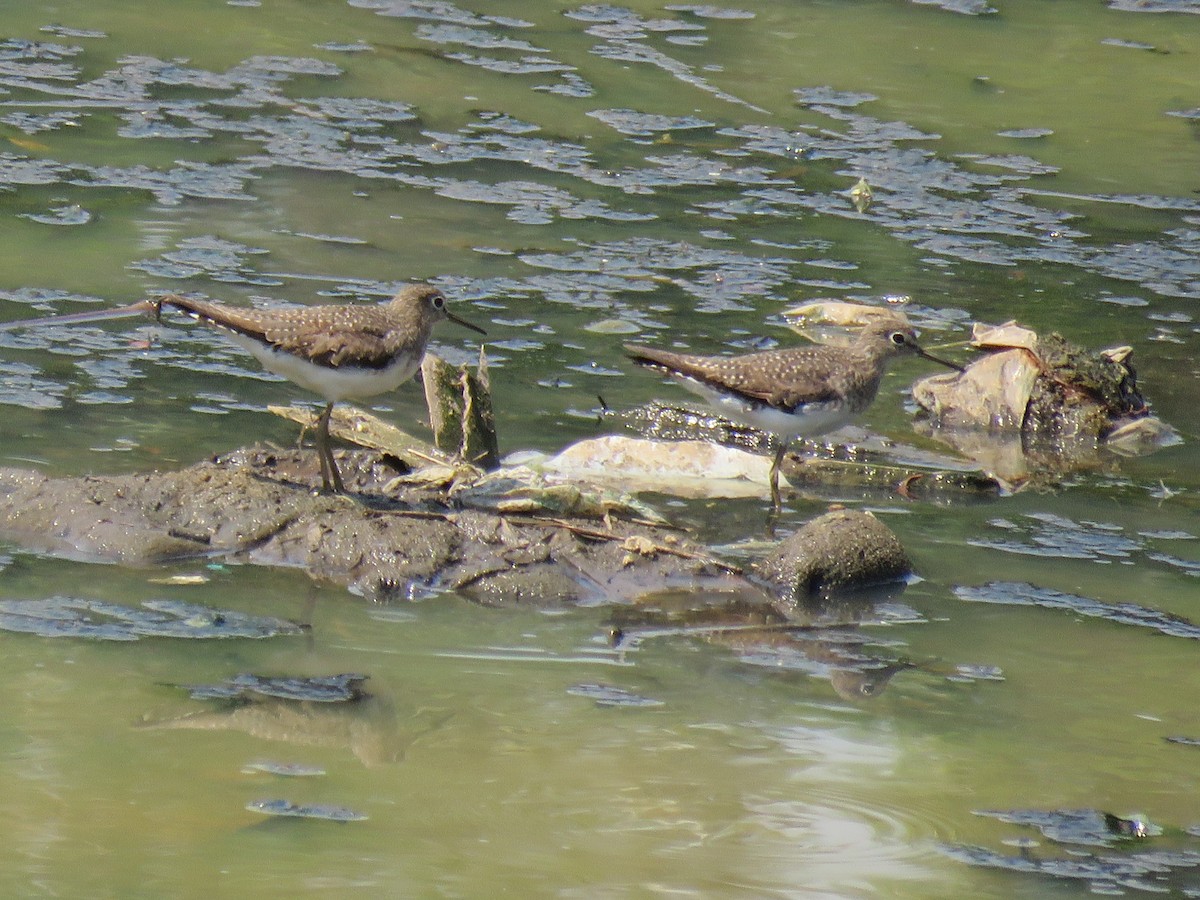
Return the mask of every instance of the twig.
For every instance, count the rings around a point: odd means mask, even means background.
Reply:
[[[453,524],[455,514],[435,511],[399,509],[395,510],[377,509],[368,511],[371,516],[383,516],[402,517],[426,520],[440,520]]]

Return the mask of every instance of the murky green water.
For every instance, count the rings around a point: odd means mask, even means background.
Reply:
[[[924,579],[903,593],[907,616],[867,629],[895,657],[918,661],[869,702],[840,698],[826,677],[772,657],[755,666],[724,645],[664,637],[619,655],[605,641],[606,610],[493,610],[449,596],[379,608],[291,573],[198,564],[148,572],[49,559],[11,547],[0,571],[0,600],[75,597],[134,605],[159,598],[312,621],[312,633],[261,640],[101,642],[0,633],[1,892],[7,896],[345,896],[563,896],[1043,897],[1155,886],[1189,897],[1200,887],[1195,747],[1165,738],[1199,738],[1197,641],[1173,616],[1200,620],[1195,303],[1200,294],[1196,4],[1159,14],[1076,3],[1002,2],[991,16],[905,3],[744,3],[722,7],[411,3],[395,1],[150,4],[92,0],[6,7],[0,45],[0,319],[128,303],[156,290],[198,291],[233,303],[310,302],[319,297],[380,299],[400,280],[432,279],[489,332],[504,449],[549,449],[604,430],[597,395],[618,410],[675,392],[621,362],[621,339],[595,323],[622,319],[649,341],[675,339],[709,351],[786,338],[777,313],[805,299],[908,296],[930,342],[962,341],[969,321],[1017,319],[1091,345],[1132,344],[1144,392],[1185,443],[1139,459],[1102,458],[1054,490],[971,504],[875,504],[909,548]],[[132,323],[0,334],[3,462],[63,475],[183,465],[251,440],[293,442],[295,430],[263,407],[306,398],[203,330]],[[1143,815],[1164,833],[1143,844],[1088,849],[1112,857],[1169,849],[1169,876],[1093,861],[1063,877],[967,865],[962,846],[1018,857],[1017,838],[1039,839],[1026,862],[1065,855],[1036,831],[972,812],[1059,808]],[[352,711],[315,705],[299,720],[270,703],[235,716],[177,688],[243,674],[368,674],[372,701]],[[733,542],[762,524],[760,501],[681,509],[712,541]],[[914,442],[900,396],[921,365],[899,365],[866,420],[871,430]],[[349,808],[370,818],[348,823],[263,816],[245,807],[262,798]],[[402,425],[422,415],[411,384],[374,407]],[[620,687],[659,705],[598,706],[587,685]],[[293,778],[243,769],[260,760],[320,767],[325,775]],[[475,353],[468,336],[443,330],[438,350],[458,361]],[[861,176],[875,189],[870,211],[856,213],[846,193]],[[822,504],[795,499],[784,524],[804,521]],[[957,665],[1000,674],[998,680],[954,678]],[[208,576],[197,586],[155,582],[191,572]]]

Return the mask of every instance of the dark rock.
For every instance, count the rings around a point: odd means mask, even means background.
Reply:
[[[835,510],[816,517],[780,544],[774,551],[754,566],[754,573],[771,585],[778,597],[777,605],[794,608],[802,605],[810,598],[857,590],[901,580],[911,572],[911,564],[897,536],[872,514],[848,510]]]

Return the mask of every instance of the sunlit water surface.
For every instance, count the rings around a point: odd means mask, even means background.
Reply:
[[[660,637],[621,654],[608,646],[605,610],[487,610],[450,595],[381,608],[294,574],[202,562],[145,571],[54,560],[10,547],[0,570],[0,601],[65,597],[137,605],[160,598],[312,622],[311,632],[257,640],[108,642],[1,632],[0,892],[7,896],[534,896],[1041,897],[1156,888],[1191,897],[1200,887],[1195,747],[1166,737],[1200,738],[1195,633],[1200,564],[1195,438],[1200,238],[1196,4],[1050,4],[746,3],[736,5],[431,4],[396,0],[147,3],[26,2],[4,12],[0,49],[0,316],[7,320],[128,303],[156,290],[191,291],[246,305],[382,298],[405,279],[431,279],[487,331],[503,447],[548,450],[611,428],[599,412],[681,395],[621,361],[621,340],[674,341],[711,353],[790,340],[777,314],[802,300],[911,298],[909,310],[931,343],[963,341],[970,321],[1016,319],[1091,346],[1132,344],[1144,393],[1185,441],[1145,458],[1103,457],[1053,490],[980,503],[873,503],[909,548],[923,579],[904,592],[905,619],[867,629],[895,657],[916,661],[869,701],[840,697],[823,671],[740,657],[720,642]],[[57,475],[173,468],[250,441],[294,442],[295,428],[264,413],[266,404],[310,400],[202,329],[135,322],[0,333],[4,462]],[[1086,848],[1099,856],[1171,850],[1166,875],[1097,868],[1032,872],[967,864],[972,846],[1017,862],[1066,856],[1034,830],[973,812],[1061,808],[1144,816],[1160,832],[1146,844]],[[353,707],[315,704],[296,721],[271,704],[232,713],[181,689],[242,674],[308,676],[363,673],[371,699]],[[676,506],[704,539],[732,544],[762,529],[764,501]],[[898,365],[865,422],[872,431],[913,442],[902,394],[922,365]],[[358,821],[269,817],[246,807],[262,799],[366,815]],[[403,426],[421,417],[420,393],[410,384],[372,407]],[[471,336],[443,327],[437,349],[455,362],[474,358]],[[823,503],[794,498],[782,525],[808,519]],[[848,197],[860,176],[875,192],[865,214]],[[271,764],[310,766],[324,775],[272,775]]]

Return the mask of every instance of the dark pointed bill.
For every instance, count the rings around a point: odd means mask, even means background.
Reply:
[[[898,331],[893,336],[893,340],[899,337],[901,342],[911,351],[920,356],[942,365],[960,372],[964,372],[965,368],[957,364],[944,359],[930,353],[923,349],[912,335],[903,331]]]
[[[487,332],[482,328],[460,317],[453,313],[447,311],[446,315],[449,320],[461,326],[465,327],[478,333],[486,336]]]
[[[960,372],[965,372],[965,368],[958,364],[944,359],[930,353],[921,348],[917,347],[916,351],[920,356],[942,365]]]

